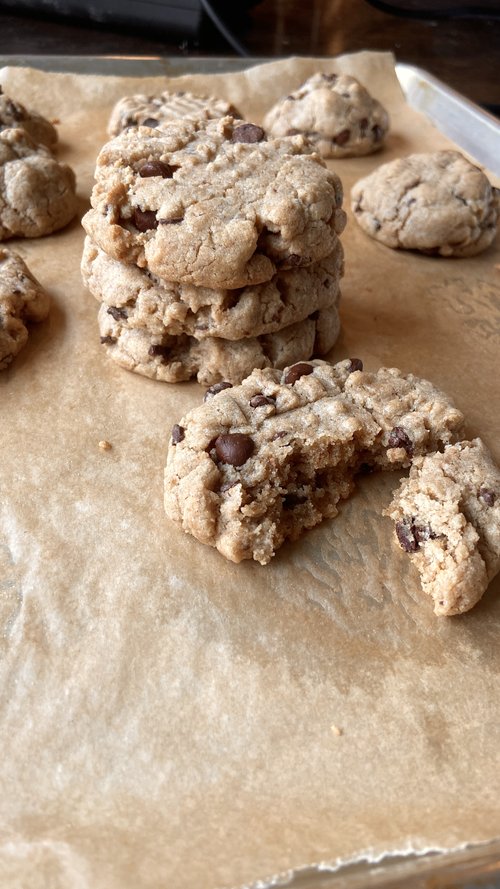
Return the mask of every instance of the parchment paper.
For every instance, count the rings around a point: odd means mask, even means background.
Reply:
[[[380,516],[398,477],[366,477],[337,517],[281,549],[270,565],[232,564],[175,528],[162,513],[162,475],[170,426],[203,397],[197,384],[165,385],[130,374],[109,361],[100,349],[94,299],[83,289],[78,271],[83,235],[77,221],[61,233],[37,240],[13,242],[54,298],[49,321],[32,329],[29,344],[0,379],[1,464],[0,589],[1,726],[0,731],[0,886],[28,889],[227,889],[306,865],[399,851],[451,848],[500,835],[500,585],[494,582],[478,607],[463,617],[437,620],[406,557],[394,544],[391,521]],[[498,249],[468,260],[438,259],[392,251],[369,239],[351,220],[342,239],[347,253],[342,308],[343,331],[332,358],[362,357],[368,370],[383,364],[424,375],[453,395],[468,418],[470,434],[480,434],[500,461],[498,428],[500,323]],[[268,106],[317,69],[355,72],[390,109],[393,127],[386,150],[375,156],[334,162],[348,192],[353,181],[394,156],[450,144],[426,120],[405,105],[388,55],[362,54],[335,60],[292,59],[254,68],[243,74],[182,77],[175,87],[215,93],[234,102],[250,120],[259,122]],[[60,120],[61,157],[75,167],[84,212],[110,107],[121,94],[169,88],[171,80],[76,76],[6,68],[0,78],[6,93]],[[109,452],[97,447],[102,438],[113,444]]]

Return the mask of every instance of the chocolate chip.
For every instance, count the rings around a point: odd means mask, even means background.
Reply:
[[[152,357],[158,357],[167,358],[169,354],[170,350],[168,346],[159,344],[152,344],[148,350],[148,354]]]
[[[141,232],[145,232],[156,228],[158,224],[155,211],[143,211],[138,208],[134,208],[134,223],[137,229]]]
[[[294,493],[289,493],[284,496],[282,501],[282,505],[284,510],[291,510],[307,501],[307,496]]]
[[[412,456],[414,451],[413,443],[403,428],[399,426],[395,426],[391,431],[388,438],[388,443],[387,447],[391,449],[394,448],[403,448],[409,456]]]
[[[383,137],[383,131],[380,126],[376,125],[375,124],[372,128],[372,132],[373,136],[375,142],[381,141]]]
[[[232,383],[225,381],[223,381],[213,385],[206,390],[204,397],[205,402],[225,389],[232,388]]]
[[[282,438],[286,436],[287,434],[286,430],[282,430],[277,432],[272,436],[271,441],[274,441]]]
[[[175,424],[172,429],[172,434],[171,438],[173,446],[179,443],[184,439],[185,435],[185,431],[183,427],[177,424]]]
[[[356,371],[362,371],[363,369],[363,363],[361,359],[355,358],[351,358],[350,361],[349,373],[352,373]]]
[[[496,499],[496,495],[494,491],[484,486],[480,488],[478,496],[486,505],[491,507],[494,506]]]
[[[107,312],[109,314],[117,321],[127,319],[127,314],[125,310],[114,307],[108,307]]]
[[[407,520],[403,522],[397,522],[395,528],[399,543],[406,553],[415,553],[419,548],[419,544],[415,537],[411,520]]]
[[[341,146],[345,145],[349,141],[350,135],[350,129],[345,129],[334,136],[332,140],[334,144]]]
[[[283,383],[292,385],[302,376],[310,374],[314,371],[314,367],[311,365],[303,362],[299,362],[288,369]]]
[[[234,129],[231,137],[231,141],[237,143],[257,143],[265,139],[265,133],[262,128],[253,124],[248,123],[239,126]]]
[[[156,128],[159,124],[159,120],[158,119],[147,117],[142,123],[142,125],[148,127],[152,128]]]
[[[101,344],[110,344],[108,345],[114,344],[117,342],[117,338],[110,336],[101,336],[100,339]]]
[[[396,522],[396,533],[401,546],[407,553],[413,553],[419,550],[421,543],[431,539],[435,539],[438,535],[433,531],[429,525],[416,525],[412,519],[407,518],[400,522]]]
[[[276,403],[274,398],[266,396],[262,394],[257,394],[251,398],[249,403],[252,408],[256,408],[260,406],[269,405],[275,405]]]
[[[139,177],[144,178],[155,177],[170,178],[172,177],[173,171],[169,165],[158,160],[152,160],[144,163],[139,169]]]
[[[254,452],[255,445],[251,437],[242,433],[230,433],[217,436],[215,443],[215,451],[220,462],[236,466],[240,466],[244,464]]]

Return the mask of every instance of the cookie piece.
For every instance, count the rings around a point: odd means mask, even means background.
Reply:
[[[49,234],[65,226],[76,215],[77,203],[75,191],[76,180],[73,170],[65,164],[58,163],[45,146],[35,144],[23,129],[6,129],[0,132],[0,240],[18,236],[31,238]]]
[[[231,115],[235,117],[240,117],[239,113],[232,105],[221,99],[211,96],[200,96],[181,91],[170,92],[166,91],[157,96],[148,96],[142,94],[124,97],[117,102],[112,111],[107,130],[110,137],[114,137],[128,127],[146,126],[154,128],[177,119],[215,119]]]
[[[34,111],[26,109],[24,105],[11,99],[5,95],[0,86],[0,130],[11,128],[21,128],[26,131],[33,141],[44,145],[51,150],[55,149],[58,139],[57,130],[50,121]]]
[[[416,154],[390,162],[356,183],[351,191],[352,207],[356,220],[367,234],[391,248],[412,249],[427,253],[450,257],[465,257],[474,255],[486,249],[495,238],[500,208],[500,191],[492,187],[484,173],[456,151],[444,150],[432,153]]]
[[[174,336],[185,334],[201,339],[208,337],[220,337],[234,340],[275,332],[286,326],[303,320],[317,310],[337,305],[340,294],[339,281],[343,271],[343,251],[339,240],[332,255],[309,267],[278,272],[271,281],[237,290],[214,290],[165,281],[135,266],[125,264],[110,258],[87,237],[82,258],[82,276],[91,293],[108,307],[108,311],[127,319],[128,328],[139,328],[160,336],[165,332]]]
[[[240,386],[207,392],[205,403],[191,411],[174,426],[168,453],[165,480],[165,508],[168,515],[199,540],[216,547],[227,559],[237,562],[251,557],[265,565],[285,539],[293,540],[325,518],[336,515],[339,502],[350,494],[356,472],[367,463],[385,468],[398,468],[408,464],[410,458],[406,448],[393,448],[391,436],[395,428],[415,430],[414,453],[420,453],[453,440],[464,419],[448,398],[428,382],[394,369],[382,369],[376,374],[364,374],[360,360],[352,359],[333,365],[321,361],[301,362],[282,371],[274,369],[255,370]],[[430,409],[433,403],[441,406],[435,412]]]
[[[300,358],[308,358],[314,354],[323,355],[332,348],[341,329],[337,306],[323,309],[309,317],[274,333],[234,341],[213,337],[198,340],[187,335],[173,336],[165,332],[156,335],[140,328],[128,326],[128,319],[121,316],[119,311],[102,305],[98,314],[101,341],[111,358],[122,367],[153,379],[168,382],[186,381],[194,377],[202,384],[207,386],[225,380],[237,384],[256,367],[283,366]]]
[[[92,208],[82,221],[92,240],[111,257],[143,267],[164,280],[189,283],[214,289],[233,289],[270,280],[278,270],[310,265],[330,255],[345,224],[340,180],[316,155],[304,154],[305,142],[302,137],[266,142],[261,128],[226,117],[219,120],[178,121],[155,130],[142,127],[126,130],[103,148],[97,160],[96,181],[91,198]]]
[[[5,369],[26,343],[28,336],[27,322],[40,322],[47,317],[49,310],[49,297],[39,282],[30,271],[20,255],[5,248],[0,248],[0,370]]]
[[[467,611],[481,598],[491,580],[500,569],[500,472],[480,438],[447,446],[444,451],[416,459],[411,469],[409,478],[402,481],[389,508],[384,512],[394,520],[397,540],[419,571],[423,590],[432,598],[436,615],[453,615]]]
[[[275,137],[293,136],[300,133],[308,138],[320,155],[326,158],[365,155],[381,149],[389,126],[389,115],[378,100],[374,99],[357,79],[347,74],[316,73],[298,89],[274,105],[264,119],[264,128]]]

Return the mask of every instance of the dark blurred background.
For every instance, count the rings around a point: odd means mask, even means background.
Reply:
[[[415,64],[432,73],[477,103],[498,114],[500,110],[500,0],[485,0],[481,3],[467,3],[462,0],[319,0],[108,0],[102,4],[94,0],[0,0],[0,55],[60,55],[180,56],[247,55],[255,58],[288,56],[293,54],[328,56],[362,49],[391,50],[398,60]]]

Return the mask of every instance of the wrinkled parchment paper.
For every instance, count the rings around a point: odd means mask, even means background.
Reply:
[[[100,348],[94,299],[83,289],[78,271],[83,235],[77,220],[63,232],[39,240],[13,242],[54,298],[49,321],[33,328],[28,345],[0,379],[0,678],[0,886],[39,889],[228,889],[310,864],[402,851],[451,848],[500,835],[500,584],[494,582],[478,607],[463,617],[437,620],[405,555],[394,544],[391,522],[380,515],[398,479],[392,475],[365,477],[339,515],[278,552],[271,565],[228,564],[217,552],[187,537],[163,515],[162,475],[170,427],[204,394],[197,384],[167,385],[132,375],[108,360]],[[480,434],[500,461],[498,428],[500,317],[498,249],[464,260],[437,259],[390,250],[367,238],[351,219],[343,238],[346,254],[341,337],[331,357],[361,356],[369,370],[387,364],[427,377],[451,393],[468,418],[470,434]],[[259,122],[270,104],[316,70],[342,70],[357,74],[390,109],[392,129],[387,148],[376,156],[334,162],[348,192],[353,181],[394,156],[450,144],[425,119],[405,106],[389,55],[365,54],[334,60],[289,59],[230,75],[181,77],[175,87],[216,94],[234,102],[250,120]],[[126,93],[167,89],[173,81],[54,74],[3,68],[0,79],[6,93],[60,120],[60,156],[77,170],[82,213],[87,205],[95,161],[112,103]],[[110,441],[112,450],[100,450],[99,440]]]

